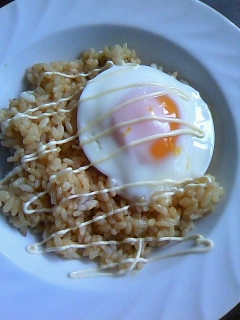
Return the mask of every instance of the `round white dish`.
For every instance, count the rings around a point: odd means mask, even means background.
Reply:
[[[189,255],[155,262],[147,265],[140,272],[117,278],[92,278],[73,280],[66,276],[71,271],[85,268],[93,264],[76,261],[67,261],[53,255],[29,255],[24,248],[35,240],[32,236],[22,237],[18,231],[9,226],[4,218],[0,215],[0,271],[1,287],[0,292],[1,316],[6,319],[63,319],[67,316],[73,319],[216,319],[222,316],[240,301],[240,252],[238,194],[240,179],[239,157],[240,137],[240,114],[238,110],[240,103],[239,85],[240,81],[240,31],[225,18],[200,2],[193,0],[153,0],[149,2],[143,0],[129,1],[107,0],[103,2],[83,0],[79,1],[51,0],[47,1],[37,0],[21,0],[14,2],[0,10],[0,84],[1,90],[0,107],[6,107],[9,99],[18,95],[24,88],[23,78],[25,69],[34,63],[76,58],[82,50],[94,47],[99,49],[103,46],[127,42],[130,48],[135,48],[143,63],[147,64],[155,62],[163,65],[166,71],[178,70],[182,77],[190,82],[201,94],[208,104],[212,106],[216,135],[216,143],[214,155],[209,172],[215,175],[225,189],[225,196],[212,214],[198,222],[193,233],[200,233],[213,240],[215,245],[213,250],[206,254]],[[7,169],[4,152],[0,149],[1,162],[0,175],[4,175]]]

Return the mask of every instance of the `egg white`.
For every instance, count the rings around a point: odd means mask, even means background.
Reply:
[[[79,100],[78,117],[77,121],[78,125],[80,142],[87,157],[100,171],[109,177],[113,185],[122,187],[118,194],[131,200],[142,199],[149,200],[153,194],[174,189],[188,179],[193,179],[202,176],[206,171],[212,158],[215,137],[212,117],[208,107],[196,90],[189,86],[180,82],[173,77],[157,69],[148,66],[127,64],[123,66],[114,66],[100,74],[88,82]],[[134,152],[122,152],[113,157],[109,156],[120,148],[112,133],[95,139],[95,136],[112,127],[112,115],[114,111],[124,101],[124,97],[131,95],[133,88],[146,86],[155,85],[156,90],[169,95],[177,104],[182,120],[197,127],[204,132],[204,137],[200,138],[189,134],[181,134],[177,140],[182,152],[178,154],[171,154],[162,160],[146,163],[142,162]]]

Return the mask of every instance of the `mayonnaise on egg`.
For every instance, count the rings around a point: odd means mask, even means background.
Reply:
[[[78,117],[78,125],[80,142],[90,162],[111,179],[113,185],[120,187],[119,194],[131,200],[143,199],[147,202],[155,193],[171,191],[178,185],[189,179],[193,179],[202,176],[206,171],[211,160],[214,146],[214,128],[211,114],[207,105],[196,90],[157,69],[148,66],[127,64],[123,66],[114,66],[100,74],[92,80],[88,81],[87,85],[82,94],[79,102]]]

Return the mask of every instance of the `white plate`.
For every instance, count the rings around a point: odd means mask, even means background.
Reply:
[[[135,48],[142,59],[143,63],[157,62],[162,64],[166,70],[178,70],[183,77],[190,81],[193,86],[200,91],[204,99],[212,106],[217,138],[215,154],[209,171],[215,174],[227,192],[213,214],[198,222],[194,233],[201,233],[213,240],[216,246],[210,253],[185,256],[156,262],[146,265],[142,271],[136,274],[118,278],[100,278],[72,280],[67,277],[68,272],[83,267],[79,261],[66,261],[54,256],[33,256],[26,253],[25,246],[33,240],[30,236],[24,238],[17,231],[12,229],[1,216],[0,223],[0,309],[2,319],[164,319],[216,319],[222,316],[240,301],[240,241],[239,232],[240,218],[238,205],[239,195],[240,169],[238,163],[239,158],[240,116],[240,31],[227,20],[208,7],[197,1],[191,0],[154,0],[148,1],[108,0],[103,1],[93,0],[47,0],[24,0],[14,2],[0,10],[0,86],[1,90],[0,107],[7,106],[8,99],[18,95],[24,86],[23,77],[25,68],[36,62],[75,58],[83,50],[91,47],[100,48],[105,44],[128,43],[129,47]],[[1,175],[6,169],[3,152],[1,148]]]

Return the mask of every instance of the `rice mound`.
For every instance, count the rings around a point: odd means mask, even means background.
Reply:
[[[208,176],[211,182],[206,186],[202,186],[203,178],[199,178],[195,185],[178,192],[174,195],[158,199],[147,206],[129,206],[128,201],[112,192],[80,197],[73,197],[77,194],[82,194],[104,189],[110,187],[110,182],[106,176],[93,167],[77,173],[73,171],[89,163],[79,143],[76,120],[78,99],[87,81],[99,73],[94,69],[103,67],[108,59],[117,64],[121,61],[140,63],[135,51],[128,49],[126,45],[121,46],[117,45],[111,48],[105,47],[101,52],[94,49],[83,52],[80,58],[69,62],[61,61],[48,64],[40,63],[33,66],[26,71],[26,77],[30,85],[30,91],[15,99],[11,100],[8,108],[0,110],[1,138],[3,146],[11,149],[11,154],[8,159],[16,168],[14,173],[0,183],[0,204],[4,214],[12,225],[20,230],[23,235],[27,234],[28,230],[35,234],[41,234],[46,241],[46,248],[68,246],[56,253],[68,259],[86,257],[97,260],[100,266],[115,264],[119,270],[128,268],[130,259],[135,258],[138,247],[136,242],[120,242],[127,238],[163,237],[184,236],[194,227],[194,220],[199,219],[212,210],[221,197],[223,191],[213,176]],[[140,257],[145,258],[150,254],[153,248],[160,245],[158,241],[143,242],[141,249]],[[28,205],[28,210],[33,210],[33,214],[26,214],[23,209],[26,202],[40,193],[43,195]],[[31,161],[22,162],[26,155],[37,154]],[[55,143],[63,139],[67,139],[76,135],[75,139],[61,144]],[[51,142],[46,152],[41,152],[40,147],[44,146]],[[78,76],[80,72],[89,73],[89,77]],[[140,269],[143,262],[137,262],[135,268]],[[126,206],[125,210],[119,210],[113,214],[109,213]],[[49,186],[49,178],[56,175],[56,179],[52,179]],[[92,246],[86,246],[94,242],[99,243]],[[23,113],[29,116],[15,116]],[[115,244],[106,242],[116,240]],[[77,244],[86,245],[79,248]],[[70,197],[68,201],[61,200]],[[60,230],[66,230],[61,235]],[[105,245],[100,241],[106,241]]]

